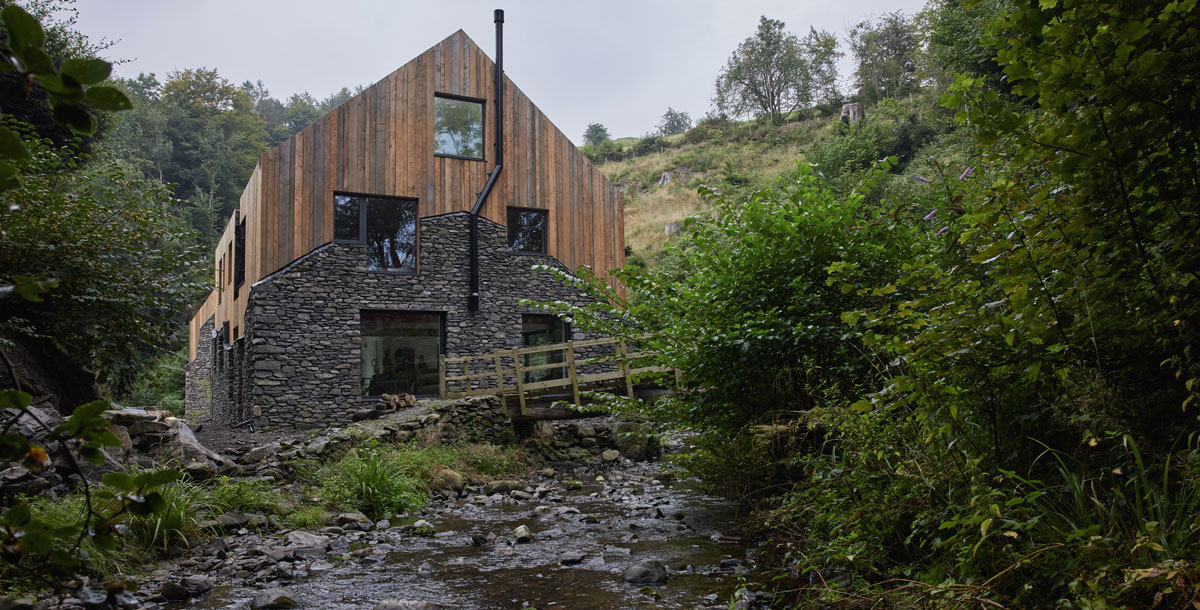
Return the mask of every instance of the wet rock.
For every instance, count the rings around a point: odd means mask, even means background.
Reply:
[[[236,466],[230,460],[204,447],[196,438],[189,427],[180,420],[173,420],[169,422],[171,430],[168,436],[163,437],[157,451],[156,459],[161,463],[176,462],[190,465],[197,462],[209,464],[214,472],[222,474],[236,471]],[[153,435],[147,434],[142,437]]]
[[[644,423],[630,422],[619,422],[613,426],[612,433],[614,443],[621,454],[631,460],[642,461],[654,456],[657,451],[657,446],[650,434],[650,426]]]
[[[272,588],[262,591],[254,596],[251,605],[251,610],[268,610],[294,608],[301,608],[298,596],[286,589],[282,588]]]
[[[488,483],[485,487],[485,494],[489,496],[496,494],[505,494],[522,488],[520,481],[512,480],[496,480]]]
[[[586,556],[585,554],[577,552],[566,552],[559,556],[559,563],[564,566],[571,565],[576,565],[582,563]]]
[[[371,522],[369,518],[361,512],[357,511],[350,511],[337,514],[334,520],[337,524],[345,529],[351,529],[362,530],[369,529]]]
[[[461,493],[465,487],[465,478],[459,472],[447,468],[439,471],[435,477],[435,484],[440,487],[454,491],[456,493]]]
[[[428,602],[421,601],[401,600],[386,600],[376,605],[373,610],[436,610],[442,607]]]
[[[533,538],[533,534],[529,527],[523,524],[515,528],[513,534],[517,543],[529,543]]]
[[[185,601],[206,593],[214,587],[213,579],[202,575],[187,576],[179,582],[169,582],[164,584],[160,591],[160,596],[167,601]]]
[[[331,442],[330,438],[321,436],[323,437],[318,437],[309,442],[303,450],[303,453],[307,456],[318,457],[324,454],[330,447]]]
[[[664,584],[667,580],[667,574],[665,566],[660,561],[654,560],[647,560],[629,567],[622,574],[622,578],[625,582],[633,584]]]
[[[309,547],[318,546],[323,548],[329,544],[330,537],[302,530],[296,530],[285,534],[285,540],[289,546],[296,547]]]
[[[255,447],[246,452],[238,461],[247,464],[254,464],[268,459],[275,456],[282,450],[282,445],[277,441]]]

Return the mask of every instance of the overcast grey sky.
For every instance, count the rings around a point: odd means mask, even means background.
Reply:
[[[639,136],[653,129],[668,106],[689,112],[695,120],[709,110],[715,76],[739,43],[754,32],[760,14],[785,21],[788,30],[802,37],[811,26],[836,32],[842,40],[853,23],[894,10],[916,13],[925,0],[727,0],[611,0],[606,2],[511,0],[336,1],[292,0],[78,0],[79,29],[91,38],[117,41],[107,52],[109,60],[127,60],[114,70],[121,76],[135,76],[140,72],[155,72],[161,81],[172,70],[201,67],[214,68],[235,84],[260,79],[281,102],[293,93],[307,91],[320,100],[344,86],[370,85],[460,28],[491,56],[495,49],[492,9],[505,9],[505,72],[572,140],[579,142],[588,122],[602,122],[614,137]],[[841,65],[843,79],[853,69],[847,57]]]

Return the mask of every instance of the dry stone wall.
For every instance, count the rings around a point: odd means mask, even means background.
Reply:
[[[521,299],[560,300],[581,304],[587,299],[581,290],[565,286],[548,274],[531,271],[534,264],[549,264],[565,270],[554,258],[513,253],[507,247],[507,228],[482,218],[479,223],[480,295],[478,312],[468,312],[469,214],[458,213],[420,219],[418,274],[367,272],[364,246],[334,243],[322,247],[251,287],[245,324],[247,345],[244,353],[245,387],[241,401],[264,428],[283,427],[307,428],[349,422],[352,411],[365,406],[361,397],[361,348],[360,311],[379,310],[434,312],[444,315],[444,353],[449,357],[486,353],[521,346],[521,314],[538,312],[519,304]],[[217,415],[217,421],[232,421],[230,417]],[[214,390],[214,411],[219,398]],[[587,337],[574,333],[575,341]]]

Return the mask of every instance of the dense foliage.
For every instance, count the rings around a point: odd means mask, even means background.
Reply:
[[[759,502],[760,518],[800,576],[782,577],[787,598],[801,605],[894,603],[954,607],[1190,607],[1200,594],[1200,455],[1196,441],[1198,251],[1195,106],[1200,14],[1193,2],[1058,1],[1016,5],[936,2],[921,19],[885,27],[907,47],[914,23],[951,30],[923,32],[940,53],[960,40],[982,40],[995,56],[902,57],[871,94],[886,98],[916,90],[916,69],[953,65],[962,70],[942,100],[957,121],[894,99],[872,108],[867,122],[831,135],[810,150],[817,171],[803,169],[748,197],[727,198],[703,188],[715,211],[693,221],[664,267],[623,271],[630,302],[584,278],[604,302],[583,310],[550,303],[549,308],[603,331],[639,336],[662,353],[662,364],[687,371],[678,398],[649,405],[617,400],[612,405],[703,433],[693,464]],[[879,170],[867,166],[886,154],[895,154]]]

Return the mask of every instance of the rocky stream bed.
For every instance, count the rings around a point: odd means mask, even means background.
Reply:
[[[724,532],[735,524],[734,506],[700,492],[693,482],[668,481],[654,464],[618,463],[609,467],[579,466],[542,473],[523,482],[499,481],[453,498],[435,500],[419,513],[372,524],[353,512],[338,516],[341,524],[316,531],[292,530],[261,534],[246,530],[212,541],[183,560],[164,564],[143,586],[146,591],[160,591],[146,606],[168,609],[203,608],[299,607],[328,609],[441,608],[478,609],[527,608],[613,609],[628,608],[724,608],[739,582],[738,574],[751,567],[756,552]],[[189,597],[188,601],[168,602],[162,597]]]
[[[585,609],[664,608],[668,609],[727,608],[767,607],[768,598],[742,588],[747,575],[755,569],[759,553],[735,535],[738,520],[734,503],[704,494],[695,481],[677,480],[662,462],[646,461],[657,449],[641,424],[608,420],[542,426],[541,466],[519,479],[467,480],[457,475],[421,510],[373,522],[358,512],[340,513],[330,526],[312,530],[290,529],[277,518],[253,513],[202,516],[201,529],[221,534],[173,554],[137,577],[137,607],[162,610],[296,608],[346,610],[561,608]],[[477,443],[512,437],[511,427],[490,401],[473,399],[389,416],[320,435],[193,434],[184,423],[147,414],[110,412],[117,435],[130,440],[109,458],[129,464],[182,463],[193,477],[224,475],[272,483],[285,493],[300,493],[281,471],[282,459],[325,457],[364,437],[383,443],[405,441],[432,431]],[[83,607],[79,599],[22,603],[0,598],[13,608],[47,610]],[[67,482],[43,476],[13,478],[27,489],[46,488],[52,495]],[[667,440],[665,452],[682,449],[682,439]]]

